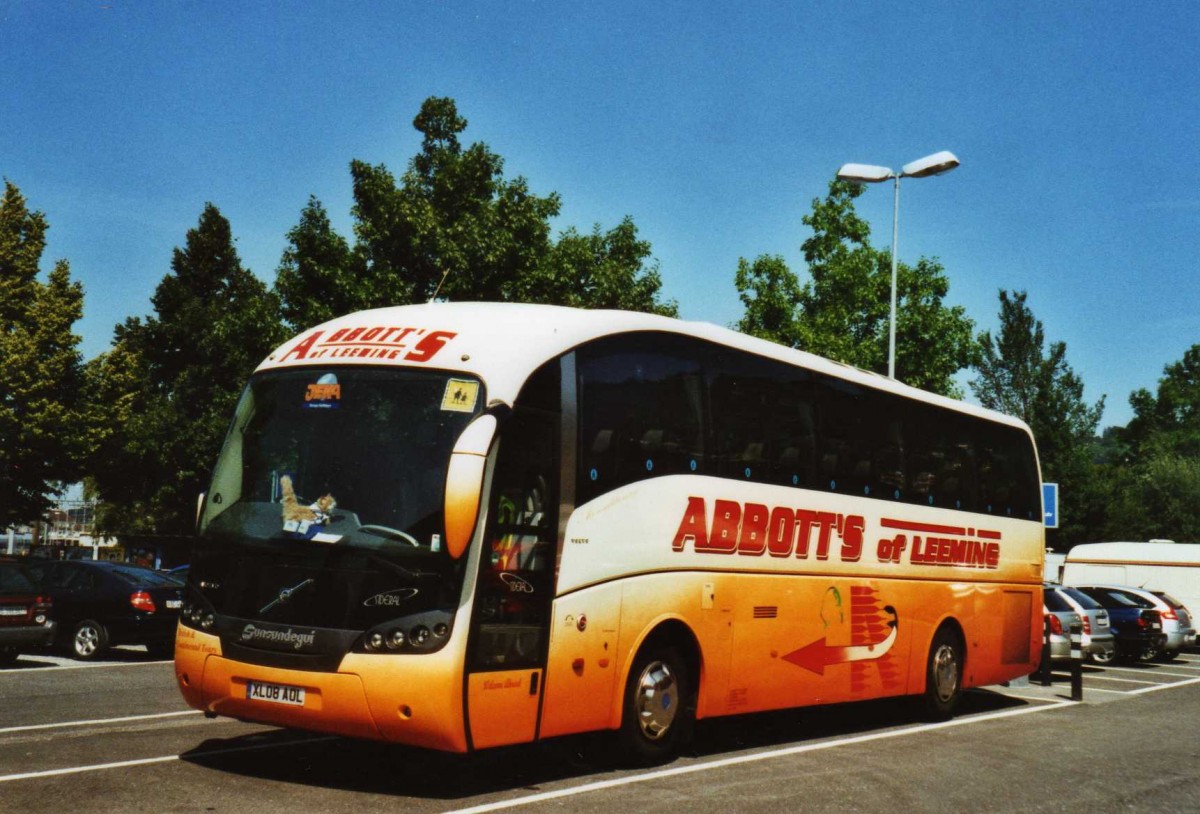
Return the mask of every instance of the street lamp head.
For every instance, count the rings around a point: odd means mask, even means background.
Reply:
[[[836,174],[839,179],[862,183],[876,183],[888,180],[893,177],[893,171],[886,167],[852,163],[842,165]]]
[[[948,151],[942,151],[903,165],[900,176],[918,178],[942,174],[956,168],[960,162],[954,154]]]

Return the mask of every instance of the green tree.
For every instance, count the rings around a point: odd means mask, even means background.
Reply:
[[[205,487],[238,395],[249,373],[283,338],[277,300],[241,263],[233,244],[230,225],[213,204],[207,204],[196,228],[188,231],[185,247],[174,251],[171,270],[158,285],[151,301],[156,313],[116,326],[114,348],[89,366],[89,380],[112,407],[110,419],[97,430],[100,452],[91,462],[95,485],[107,505],[110,529],[175,534],[188,534],[194,525],[196,497]]]
[[[71,280],[68,262],[57,261],[44,283],[39,280],[39,263],[44,252],[47,221],[41,212],[31,212],[18,188],[7,180],[0,208],[0,451],[0,527],[40,519],[51,504],[49,496],[60,493],[62,483],[78,478],[88,439],[82,419],[82,362],[72,325],[82,317],[83,290],[79,283]]]
[[[597,224],[588,235],[569,227],[550,248],[536,269],[518,279],[514,289],[515,299],[527,302],[549,303],[584,308],[604,308],[639,311],[677,316],[676,302],[660,300],[661,279],[657,263],[652,260],[650,242],[639,239],[632,219],[627,217],[617,226],[604,233]]]
[[[372,279],[366,274],[365,259],[361,253],[352,250],[345,239],[334,231],[326,211],[318,199],[312,196],[301,214],[301,220],[287,235],[289,243],[277,272],[275,290],[280,300],[283,320],[295,332],[365,307],[376,301],[378,292],[370,290]],[[408,291],[393,290],[384,292],[387,297],[408,297]]]
[[[1095,531],[1084,522],[1079,510],[1087,506],[1087,496],[1095,491],[1097,439],[1095,434],[1103,411],[1104,396],[1091,406],[1083,400],[1084,384],[1066,361],[1067,346],[1063,341],[1047,344],[1044,328],[1027,304],[1027,292],[1000,291],[1000,327],[997,336],[985,331],[978,336],[977,375],[969,385],[983,406],[1020,418],[1030,426],[1037,442],[1044,481],[1060,483],[1061,501],[1059,539],[1070,544]]]
[[[372,165],[356,160],[352,162],[356,251],[364,260],[356,269],[365,271],[364,283],[359,283],[357,308],[430,301],[434,296],[454,300],[504,300],[513,298],[518,279],[533,272],[549,250],[550,219],[558,214],[561,205],[556,193],[543,197],[531,193],[525,178],[505,179],[502,158],[480,142],[465,148],[458,137],[468,126],[452,99],[430,97],[423,104],[412,125],[422,134],[422,149],[411,160],[399,184],[385,165]]]
[[[852,201],[862,193],[862,186],[834,179],[824,200],[814,198],[812,212],[802,219],[814,232],[802,245],[811,280],[801,285],[780,257],[759,257],[752,265],[741,259],[735,282],[746,310],[738,329],[874,372],[886,373],[889,324],[891,273],[891,253],[871,247],[869,225],[857,215]],[[955,396],[961,395],[953,381],[953,375],[971,363],[973,324],[961,306],[949,306],[944,302],[950,286],[942,265],[935,260],[921,258],[915,266],[897,264],[896,378],[924,390]]]
[[[738,331],[790,347],[799,347],[802,343],[800,325],[798,319],[802,290],[798,279],[780,255],[760,255],[752,263],[740,257],[735,278],[735,285],[745,309],[742,317],[734,327]]]
[[[1188,349],[1181,360],[1166,366],[1154,395],[1145,389],[1138,389],[1129,399],[1135,415],[1122,434],[1123,440],[1131,447],[1134,455],[1175,454],[1200,459],[1200,343]]]
[[[352,310],[422,302],[432,299],[546,302],[591,307],[620,307],[674,314],[675,305],[658,299],[661,280],[647,242],[640,240],[630,218],[605,233],[599,226],[586,235],[569,228],[554,242],[549,222],[561,211],[559,195],[533,195],[524,178],[505,179],[503,159],[480,142],[464,148],[460,138],[467,125],[452,99],[430,97],[412,123],[422,135],[422,146],[398,181],[385,165],[352,161],[354,247],[334,232],[320,203],[313,197],[292,232],[278,272],[276,287],[288,325],[296,330]]]
[[[1110,480],[1105,532],[1108,539],[1144,540],[1157,537],[1188,541],[1200,541],[1200,345],[1192,345],[1180,360],[1166,366],[1155,392],[1140,388],[1129,398],[1135,414],[1128,425],[1111,434],[1116,437],[1110,442],[1117,452],[1107,470]]]
[[[1110,509],[1107,516],[1105,539],[1113,540],[1148,540],[1156,538],[1173,539],[1182,542],[1200,542],[1200,458],[1165,452],[1156,452],[1133,466],[1112,470],[1113,482],[1110,488]]]

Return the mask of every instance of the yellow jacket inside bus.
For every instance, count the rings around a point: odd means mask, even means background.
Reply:
[[[1043,528],[1039,465],[1030,431],[1019,421],[715,326],[641,314],[512,304],[442,303],[355,313],[300,333],[263,361],[242,394],[204,502],[174,658],[178,684],[189,705],[215,715],[459,752],[579,732],[630,727],[652,745],[681,720],[889,696],[929,694],[949,704],[961,689],[1006,681],[1034,671],[1040,653]]]

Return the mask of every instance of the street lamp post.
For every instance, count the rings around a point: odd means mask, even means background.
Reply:
[[[886,167],[851,163],[843,165],[838,171],[837,178],[860,183],[877,183],[894,179],[893,234],[891,248],[891,284],[888,361],[888,377],[895,379],[896,316],[897,306],[897,252],[900,179],[904,177],[917,178],[943,174],[959,166],[959,161],[950,151],[942,151],[903,165],[899,174]]]

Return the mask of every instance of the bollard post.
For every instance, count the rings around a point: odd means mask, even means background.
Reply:
[[[1052,676],[1050,644],[1050,625],[1048,617],[1044,617],[1043,624],[1043,630],[1042,653],[1037,674],[1039,682],[1042,686],[1052,686]]]
[[[1083,658],[1082,647],[1082,622],[1072,622],[1069,628],[1071,647],[1070,655],[1071,659],[1071,700],[1080,703],[1083,699],[1082,674],[1082,662]]]

